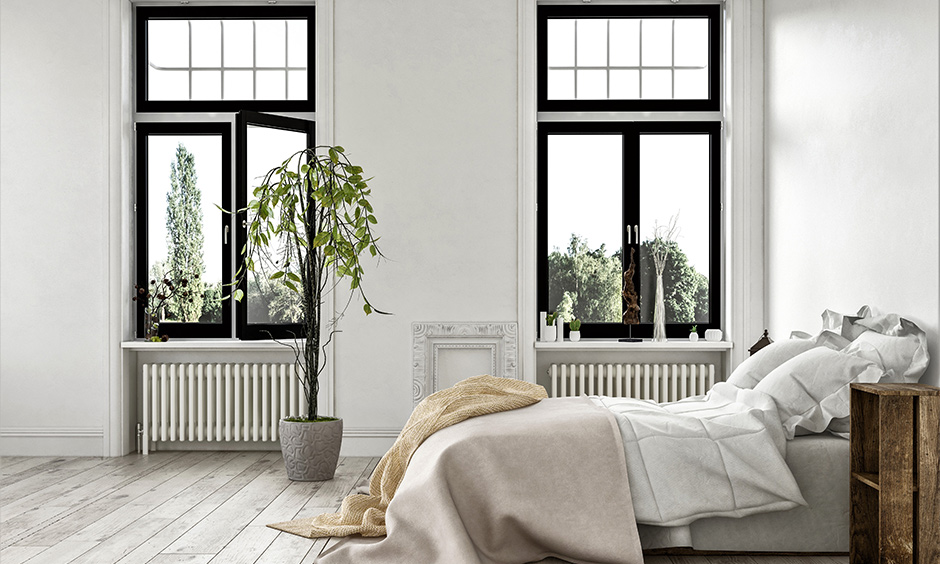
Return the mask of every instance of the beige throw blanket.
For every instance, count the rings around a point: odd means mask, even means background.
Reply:
[[[316,564],[517,564],[540,561],[552,557],[579,564],[642,564],[643,560],[634,517],[622,443],[613,414],[585,398],[547,399],[521,409],[474,417],[433,434],[417,449],[386,515],[388,536],[368,538],[353,536],[344,538],[321,555]]]
[[[330,514],[268,525],[273,528],[306,537],[339,537],[357,534],[367,537],[386,536],[385,511],[395,495],[415,450],[433,433],[472,417],[520,408],[533,404],[547,396],[544,387],[518,380],[484,375],[466,379],[451,387],[428,396],[416,407],[397,440],[376,466],[370,481],[369,495],[354,494],[345,498],[338,513]]]

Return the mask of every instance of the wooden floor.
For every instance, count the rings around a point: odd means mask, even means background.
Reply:
[[[366,483],[378,459],[365,457],[342,458],[335,479],[325,482],[289,482],[279,452],[155,452],[148,456],[132,455],[119,458],[4,457],[0,462],[0,564],[65,564],[174,564],[179,563],[312,564],[330,541],[306,539],[269,529],[266,524],[337,510],[345,494]],[[646,564],[847,564],[847,557],[689,556],[649,556]]]

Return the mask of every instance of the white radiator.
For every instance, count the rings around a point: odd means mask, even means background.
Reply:
[[[261,441],[278,440],[278,426],[280,418],[306,414],[306,401],[302,385],[294,374],[294,365],[287,363],[198,363],[161,363],[142,365],[143,414],[142,419],[142,453],[148,455],[150,441]]]
[[[656,402],[676,401],[688,397],[705,394],[715,384],[715,368],[713,364],[551,364],[549,370],[551,377],[551,397],[565,397],[583,395],[597,395],[616,397],[628,397],[652,400]]]

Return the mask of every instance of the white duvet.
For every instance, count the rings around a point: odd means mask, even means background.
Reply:
[[[773,398],[763,393],[722,382],[715,385],[708,395],[665,404],[627,398],[592,397],[593,402],[614,412],[623,440],[635,514],[637,523],[665,526],[685,525],[704,517],[739,517],[756,513],[789,509],[806,504],[785,461],[786,440]]]

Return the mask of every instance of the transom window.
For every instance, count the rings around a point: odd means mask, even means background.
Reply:
[[[209,107],[218,110],[220,104],[231,111],[266,108],[271,111],[302,110],[313,102],[314,74],[309,67],[313,52],[309,36],[313,26],[312,10],[301,7],[137,7],[138,61],[138,111],[208,111]]]
[[[679,107],[664,101],[683,100],[682,107],[686,110],[717,110],[719,82],[718,6],[662,6],[539,6],[539,81],[540,111],[599,110],[664,110]],[[625,100],[636,101],[627,107],[616,102]]]

